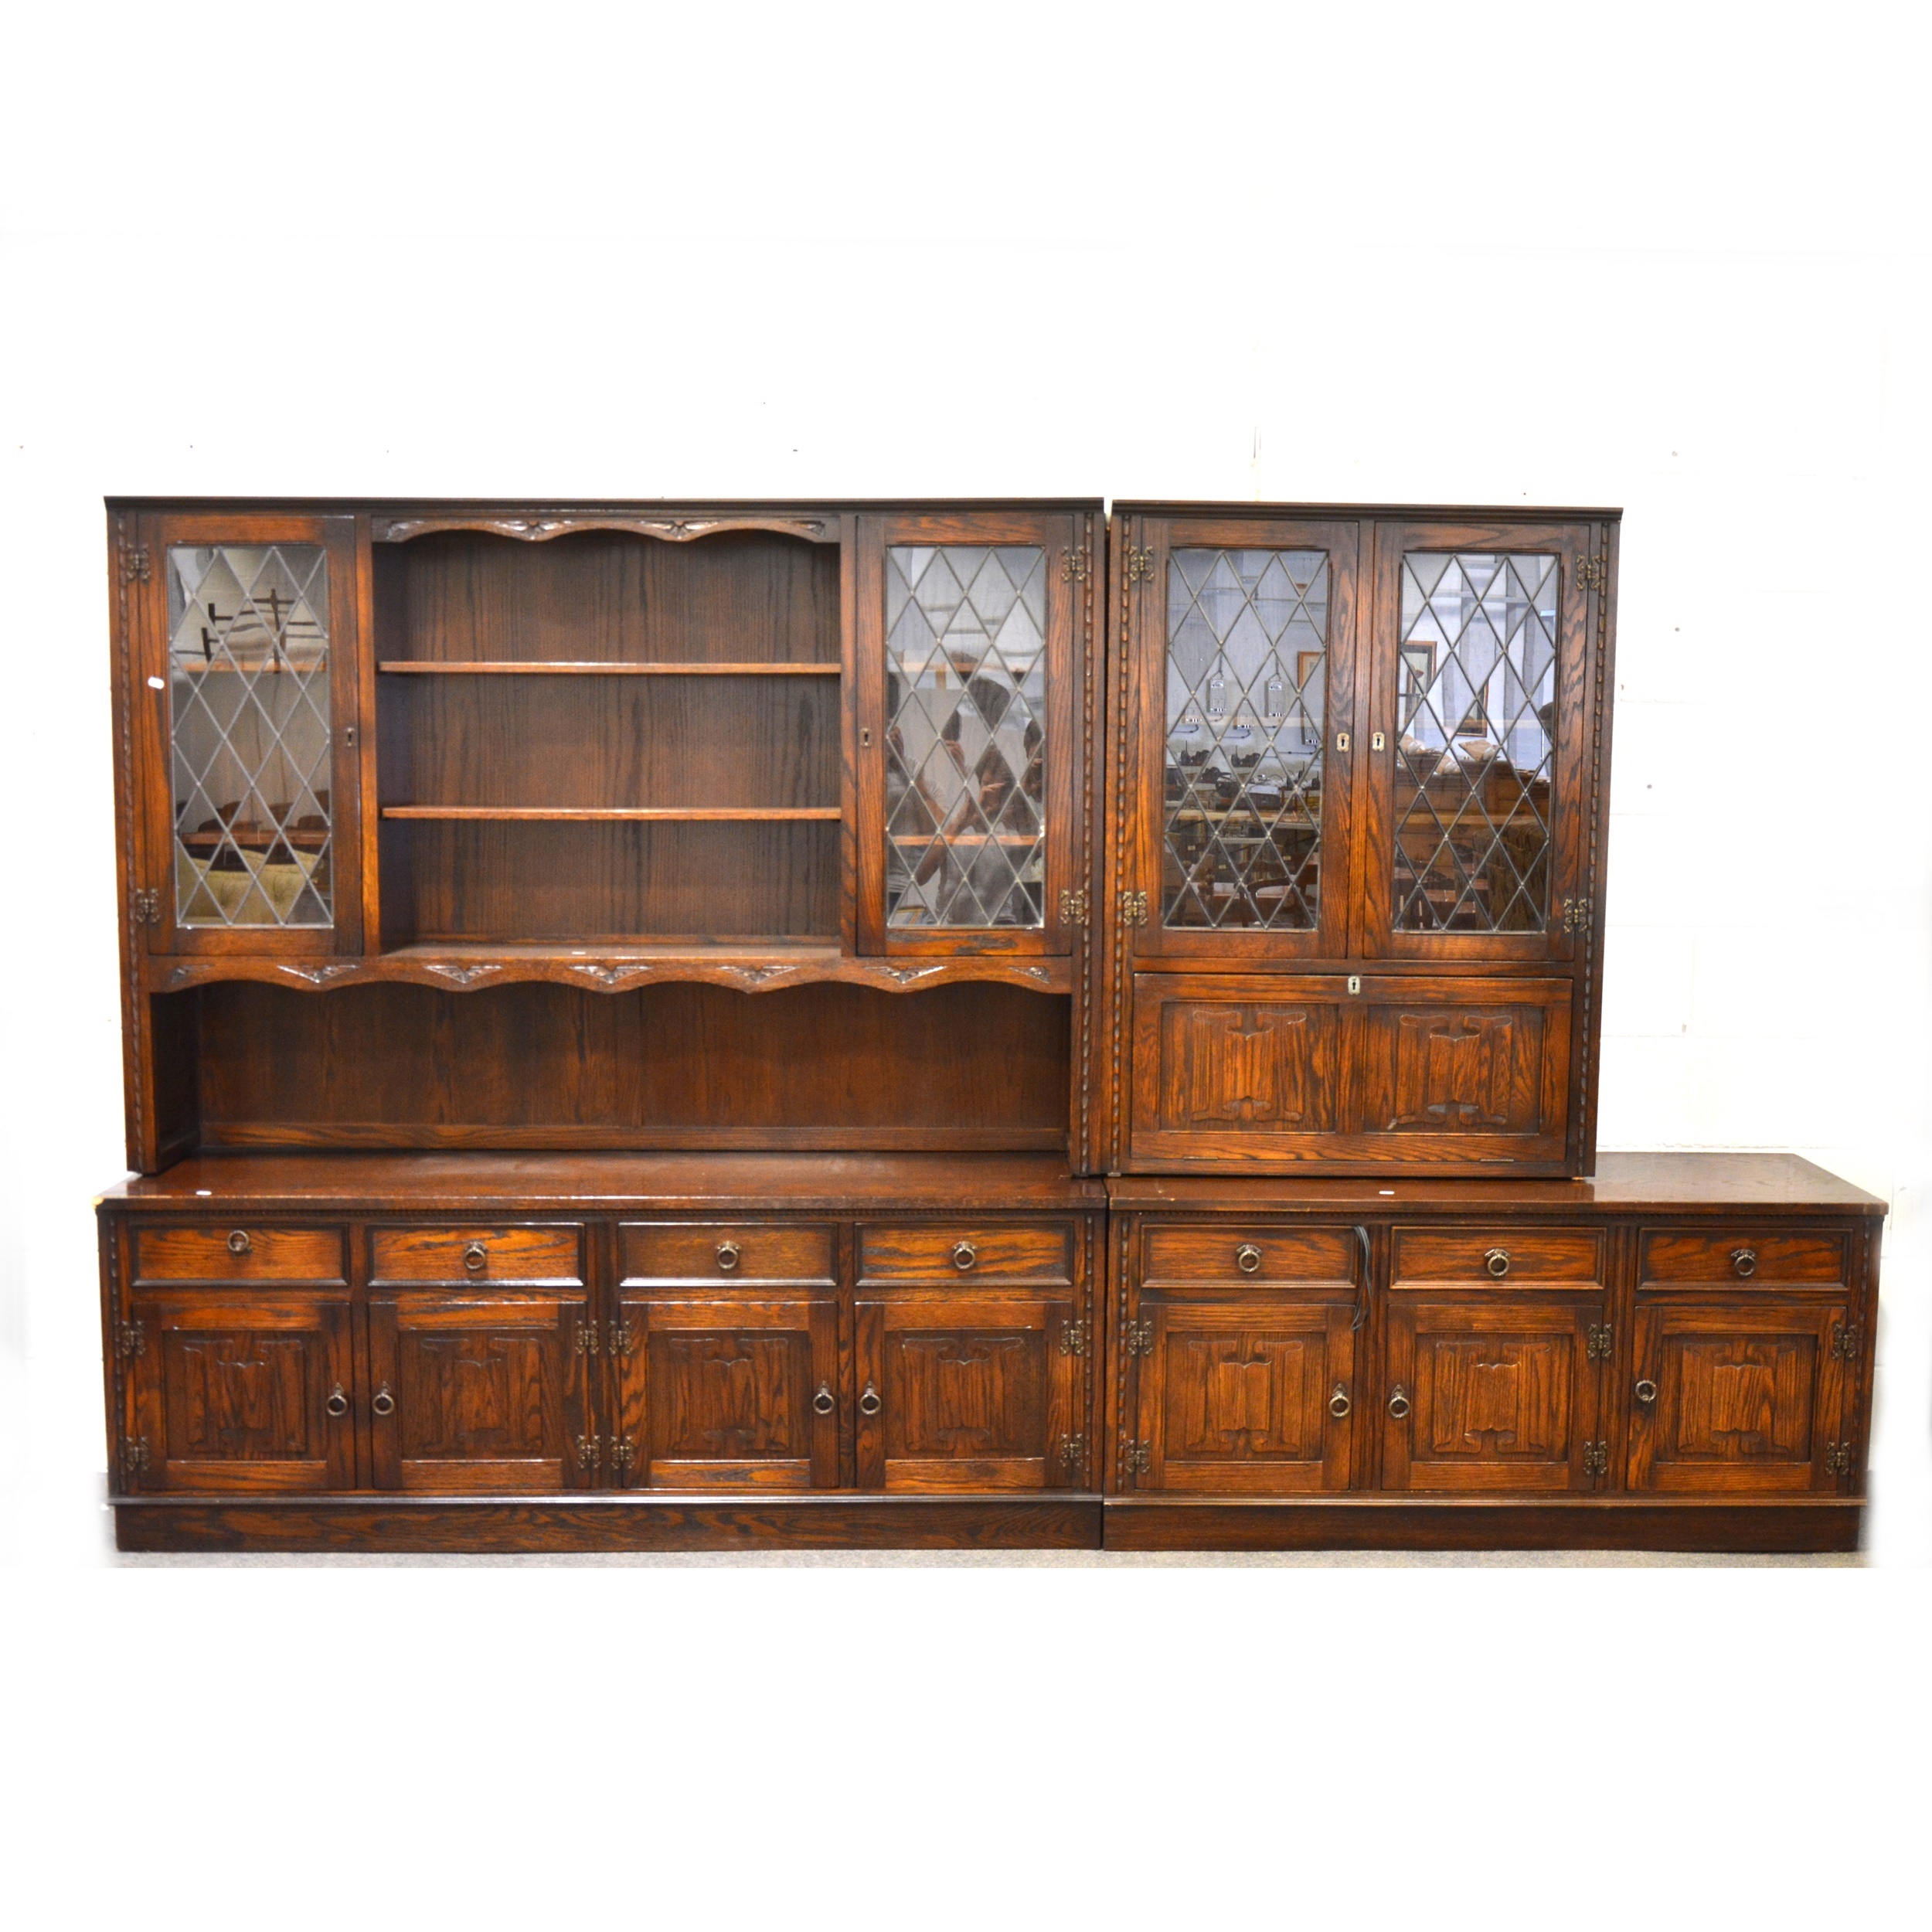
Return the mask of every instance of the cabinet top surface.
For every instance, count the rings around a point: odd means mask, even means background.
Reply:
[[[573,498],[544,496],[484,498],[464,498],[168,495],[164,496],[107,496],[104,501],[109,512],[152,511],[193,512],[255,511],[347,515],[363,512],[393,516],[464,515],[519,516],[548,514],[569,515],[781,513],[1009,510],[1099,513],[1105,508],[1102,498]]]
[[[1110,1179],[1109,1197],[1114,1206],[1141,1211],[1201,1209],[1243,1210],[1330,1209],[1356,1213],[1422,1209],[1441,1211],[1719,1212],[1736,1209],[1885,1214],[1886,1202],[1797,1155],[1770,1152],[1626,1152],[1601,1154],[1594,1175],[1580,1179],[1524,1179],[1430,1176],[1237,1178],[1148,1175]]]
[[[242,1204],[306,1211],[366,1206],[407,1213],[495,1206],[518,1211],[728,1207],[732,1209],[1032,1210],[1104,1206],[1104,1183],[1070,1177],[1060,1155],[687,1152],[565,1155],[501,1153],[274,1153],[196,1155],[157,1175],[131,1178],[102,1196],[103,1206],[175,1210]]]
[[[1294,518],[1371,518],[1383,519],[1468,519],[1537,524],[1570,520],[1620,521],[1621,508],[1527,505],[1274,502],[1236,501],[1113,500],[1108,508],[1114,518],[1132,515],[1263,519]]]

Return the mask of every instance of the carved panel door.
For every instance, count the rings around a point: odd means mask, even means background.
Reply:
[[[1587,621],[1602,592],[1596,526],[1591,524],[1386,521],[1375,525],[1366,671],[1370,686],[1360,950],[1367,955],[1417,960],[1555,961],[1573,957],[1577,921],[1587,914],[1588,798],[1596,777],[1589,725],[1594,654]]]
[[[1085,1328],[1076,1328],[1073,1292],[975,1290],[862,1294],[856,1303],[856,1468],[860,1488],[895,1490],[1028,1489],[1082,1486],[1087,1480],[1087,1433],[1079,1415],[1080,1362],[1087,1345]]]
[[[1087,519],[1071,515],[991,511],[861,518],[858,555],[856,747],[857,944],[865,953],[1066,953],[1072,945],[1073,897],[1087,889],[1077,872],[1085,758],[1080,615],[1097,566]]]
[[[369,1303],[369,1406],[375,1481],[379,1488],[433,1491],[551,1491],[587,1487],[595,1481],[600,1455],[591,1427],[585,1367],[590,1331],[587,1296],[580,1290],[420,1288],[372,1291]]]
[[[1389,1294],[1386,1327],[1381,1485],[1384,1489],[1423,1492],[1594,1490],[1601,1486],[1609,1468],[1602,1397],[1610,1336],[1603,1291],[1578,1295],[1434,1290]]]
[[[1240,517],[1138,515],[1127,520],[1127,584],[1133,659],[1128,673],[1130,825],[1123,830],[1137,957],[1230,965],[1345,956],[1349,951],[1356,733],[1355,620],[1359,526],[1356,522]]]
[[[618,1410],[616,1454],[617,1480],[623,1486],[679,1489],[803,1489],[837,1487],[845,1391],[839,1362],[836,1294],[625,1290],[621,1294],[615,1356]]]
[[[134,1487],[189,1492],[338,1490],[355,1485],[354,1378],[349,1292],[345,1289],[139,1291],[121,1345],[131,1359],[134,1430],[127,1464]]]
[[[1629,1438],[1628,1487],[1659,1492],[1762,1493],[1838,1490],[1851,1462],[1844,1403],[1847,1365],[1855,1346],[1842,1300],[1752,1295],[1705,1299],[1638,1295]]]
[[[139,851],[134,860],[136,923],[151,951],[317,954],[357,949],[361,930],[359,794],[356,556],[352,518],[224,513],[145,518],[136,556],[146,566],[131,603],[130,732],[140,806]]]

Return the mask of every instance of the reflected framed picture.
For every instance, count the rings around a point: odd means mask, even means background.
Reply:
[[[1436,647],[1433,643],[1408,643],[1400,646],[1401,672],[1399,730],[1406,733],[1423,703],[1435,675]]]
[[[1316,680],[1320,677],[1325,653],[1321,650],[1299,651],[1297,655],[1297,685],[1301,710],[1300,738],[1303,749],[1318,749],[1321,740],[1322,687]]]

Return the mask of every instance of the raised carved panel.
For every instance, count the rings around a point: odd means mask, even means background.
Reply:
[[[170,1335],[167,1338],[168,1454],[171,1460],[236,1461],[308,1460],[312,1454],[310,1423],[316,1366],[310,1337],[231,1334]]]
[[[655,1335],[650,1350],[650,1444],[652,1458],[729,1461],[804,1457],[810,1453],[806,1423],[811,1392],[809,1337],[797,1332],[781,1334],[685,1334]]]
[[[481,1330],[404,1334],[398,1355],[397,1415],[402,1454],[406,1460],[514,1458],[561,1455],[553,1337]]]
[[[1418,1386],[1428,1388],[1428,1452],[1434,1458],[1455,1455],[1496,1458],[1525,1455],[1546,1461],[1566,1451],[1570,1435],[1570,1393],[1574,1366],[1568,1337],[1541,1338],[1434,1339],[1417,1361]]]
[[[1811,1453],[1811,1413],[1816,1375],[1816,1347],[1811,1336],[1746,1336],[1673,1338],[1665,1344],[1662,1383],[1674,1396],[1667,1414],[1670,1454],[1675,1460],[1809,1461]]]
[[[1259,1126],[1318,1131],[1332,1124],[1335,1016],[1332,1009],[1311,1005],[1221,1004],[1172,1002],[1163,1008],[1161,1027],[1160,1121],[1165,1128]]]
[[[1511,1015],[1454,1015],[1406,1013],[1396,1014],[1396,1077],[1393,1127],[1508,1128],[1511,1124],[1515,1023]]]
[[[971,1458],[1040,1454],[1044,1444],[1046,1369],[1043,1332],[995,1333],[914,1332],[895,1335],[885,1356],[887,1458]]]
[[[1275,1337],[1257,1332],[1225,1337],[1175,1335],[1171,1330],[1167,1337],[1167,1447],[1169,1461],[1192,1457],[1241,1460],[1265,1457],[1304,1458],[1320,1452],[1319,1422],[1310,1434],[1306,1398],[1321,1349],[1311,1350],[1306,1338]]]

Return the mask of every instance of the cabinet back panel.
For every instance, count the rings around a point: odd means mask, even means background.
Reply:
[[[833,821],[407,821],[384,825],[382,848],[386,945],[439,940],[556,941],[590,945],[600,940],[702,937],[816,938],[836,944],[840,932],[838,822]]]
[[[463,531],[374,547],[378,659],[454,661],[838,662],[840,656],[838,548],[768,532],[727,533],[679,544],[621,532],[593,532],[531,542]]]
[[[829,984],[751,995],[706,985],[660,985],[614,995],[540,983],[458,993],[392,983],[314,994],[226,981],[174,998],[199,998],[203,1145],[433,1148],[736,1148],[1062,1149],[1066,1143],[1069,1087],[1069,1002],[1003,985],[968,983],[903,995]]]

